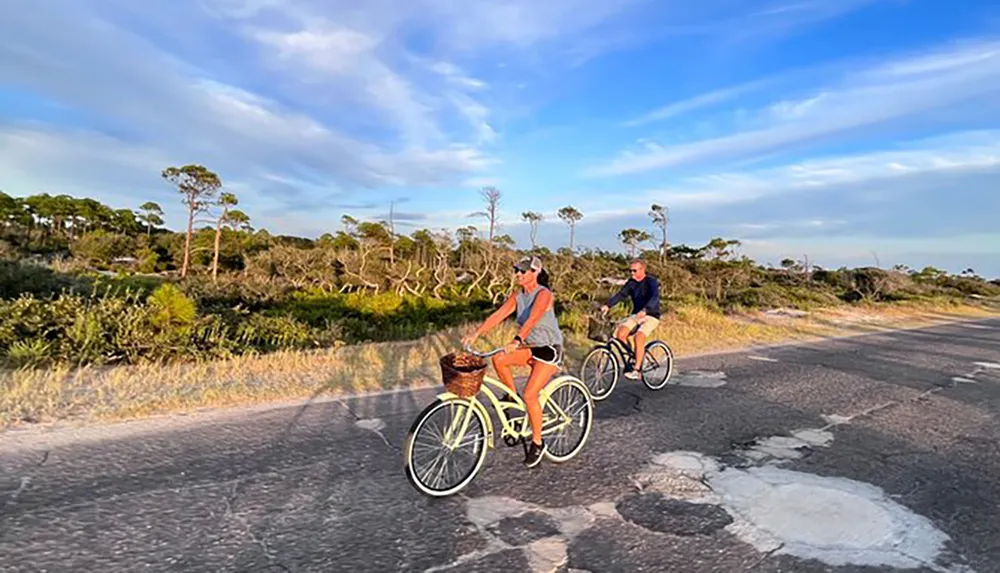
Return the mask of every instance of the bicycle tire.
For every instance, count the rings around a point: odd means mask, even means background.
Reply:
[[[546,448],[545,458],[555,463],[563,463],[572,459],[581,451],[587,440],[592,429],[594,409],[594,403],[589,391],[583,382],[574,378],[566,378],[556,383],[552,390],[548,393],[548,397],[542,407],[544,413],[556,392],[567,387],[576,391],[584,400],[584,409],[580,412],[585,414],[584,430],[576,443],[566,454],[558,455],[553,453],[551,447]],[[550,436],[545,440],[552,440]]]
[[[590,392],[592,399],[596,402],[602,401],[611,395],[619,380],[621,373],[621,364],[613,352],[604,345],[594,347],[585,357],[581,365],[579,378],[587,387]],[[613,368],[612,380],[605,391],[601,392],[597,391],[589,381],[586,372],[587,367],[591,359],[601,355],[605,355],[609,358]]]
[[[643,384],[649,389],[653,391],[659,390],[666,386],[669,381],[672,374],[674,360],[672,352],[669,346],[664,342],[660,340],[656,340],[646,344],[643,363],[650,355],[650,349],[657,347],[662,347],[666,353],[667,368],[665,377],[657,383],[651,383],[648,379],[644,372],[642,378]]]
[[[486,432],[487,423],[481,410],[473,405],[470,400],[452,398],[447,400],[437,399],[426,407],[418,416],[412,425],[407,437],[404,454],[406,475],[412,486],[423,494],[433,497],[446,497],[452,495],[465,488],[476,477],[484,462],[488,448]],[[426,426],[427,421],[440,409],[454,405],[453,403],[463,403],[474,411],[474,418],[470,422],[467,433],[476,431],[482,440],[473,466],[469,473],[456,483],[444,488],[437,488],[427,485],[418,475],[420,470],[414,467],[413,452],[419,434]]]

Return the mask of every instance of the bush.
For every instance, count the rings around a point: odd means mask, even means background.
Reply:
[[[74,241],[70,249],[73,256],[102,268],[111,263],[115,258],[126,257],[135,251],[135,240],[125,235],[113,233],[102,230],[96,230],[84,234]]]
[[[252,351],[268,351],[284,348],[299,348],[315,345],[319,339],[307,326],[289,318],[241,314],[199,316],[194,303],[173,284],[163,284],[145,300],[134,293],[122,296],[106,296],[65,293],[48,300],[26,295],[0,303],[0,353],[11,366],[39,365],[54,362],[100,364],[220,357]]]
[[[55,362],[101,364],[225,357],[244,353],[315,347],[340,342],[384,341],[415,338],[446,328],[483,319],[498,306],[495,300],[507,293],[506,275],[473,286],[456,278],[457,270],[434,271],[450,277],[447,281],[422,283],[419,290],[400,288],[397,276],[370,276],[380,283],[378,295],[336,279],[336,254],[320,247],[301,253],[289,246],[252,259],[245,274],[221,274],[217,283],[194,276],[184,281],[156,277],[72,270],[73,265],[57,265],[72,272],[56,272],[40,265],[0,261],[0,359],[11,365],[41,365]],[[789,307],[805,309],[851,301],[918,301],[942,297],[956,300],[971,295],[1000,296],[1000,287],[972,276],[953,276],[930,268],[912,275],[872,268],[827,270],[766,269],[733,257],[661,261],[650,258],[650,272],[660,279],[664,311],[683,306],[722,312]],[[590,253],[572,257],[568,255],[545,262],[553,278],[560,324],[569,333],[584,334],[595,304],[608,300],[628,260]],[[173,239],[139,237],[150,264]],[[86,239],[99,246],[114,245],[113,235],[95,233]],[[300,264],[314,265],[308,273],[288,277]],[[258,267],[266,263],[270,271],[263,273]],[[623,314],[629,310],[619,306],[614,313]],[[356,288],[351,294],[338,291]]]
[[[451,299],[441,300],[410,295],[401,296],[393,293],[383,293],[378,295],[340,294],[315,292],[297,293],[288,301],[263,311],[266,316],[289,316],[316,329],[322,330],[346,342],[381,341],[414,338],[448,327],[483,318],[496,307],[490,301],[479,299]]]

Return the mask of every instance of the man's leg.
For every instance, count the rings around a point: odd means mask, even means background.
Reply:
[[[642,366],[645,353],[645,346],[649,337],[655,330],[659,323],[659,319],[647,316],[640,322],[640,326],[635,336],[635,353],[636,357],[633,380],[641,378]]]
[[[633,368],[633,370],[636,374],[635,378],[639,378],[638,374],[642,369],[642,363],[645,352],[646,335],[641,329],[636,332],[634,339],[634,346],[635,362]]]
[[[632,327],[622,323],[618,328],[615,333],[615,337],[623,343],[627,343],[628,335]]]
[[[636,327],[637,323],[635,318],[630,316],[621,322],[616,330],[615,337],[620,341],[627,344],[629,335],[634,328]]]

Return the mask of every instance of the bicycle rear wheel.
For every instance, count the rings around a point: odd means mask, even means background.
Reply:
[[[610,396],[618,381],[620,374],[620,368],[616,357],[609,349],[603,346],[597,346],[589,352],[582,363],[580,371],[580,379],[588,388],[594,401],[601,401]]]
[[[416,489],[429,496],[444,497],[458,492],[472,481],[484,462],[487,451],[486,434],[487,423],[482,412],[471,404],[471,400],[457,399],[439,400],[432,403],[418,416],[410,430],[405,447],[405,467],[407,478]],[[464,426],[465,430],[456,444],[456,439]]]
[[[651,390],[658,390],[666,386],[672,373],[673,361],[672,353],[669,347],[664,341],[656,340],[646,345],[642,369],[642,382]]]
[[[547,445],[546,458],[557,463],[565,462],[576,456],[582,448],[589,436],[593,420],[593,401],[589,392],[584,384],[577,379],[567,378],[556,383],[542,407],[544,423],[548,424],[550,419],[558,420],[559,430],[547,432],[543,429],[544,439]],[[570,420],[563,420],[564,413]]]

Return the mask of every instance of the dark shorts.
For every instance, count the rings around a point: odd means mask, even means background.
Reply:
[[[533,359],[540,362],[553,365],[557,365],[561,362],[563,355],[563,350],[561,346],[545,345],[547,346],[540,346],[530,347],[531,354]]]

